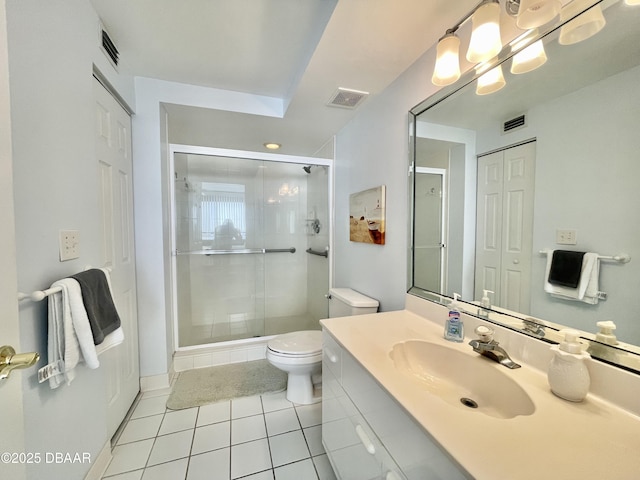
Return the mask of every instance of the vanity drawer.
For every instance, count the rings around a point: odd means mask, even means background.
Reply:
[[[327,332],[323,331],[322,341],[323,343],[323,371],[329,370],[340,383],[342,382],[342,348]]]

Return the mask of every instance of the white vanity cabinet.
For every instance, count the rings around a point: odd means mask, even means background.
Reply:
[[[430,437],[348,352],[338,344],[328,332],[323,331],[323,379],[322,434],[323,444],[337,477],[343,480],[369,480],[373,479],[394,480],[429,480],[436,479],[451,480],[467,478],[458,467],[434,442]]]

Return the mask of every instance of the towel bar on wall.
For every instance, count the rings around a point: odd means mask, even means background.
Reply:
[[[631,260],[631,255],[624,253],[612,256],[604,256],[598,255],[598,260],[614,261],[620,263],[629,263]],[[553,250],[542,250],[538,253],[542,255],[546,255]]]
[[[315,255],[324,257],[328,257],[328,251],[329,247],[325,247],[327,248],[323,251],[317,251],[310,248],[307,249],[306,252],[312,255]]]
[[[41,301],[45,298],[55,293],[62,291],[62,287],[54,287],[49,289],[41,290],[37,290],[30,293],[18,292],[17,297],[19,301],[26,299],[29,299],[33,301]],[[112,271],[111,267],[105,267],[103,268],[109,272]],[[85,271],[93,268],[89,266],[84,269]]]

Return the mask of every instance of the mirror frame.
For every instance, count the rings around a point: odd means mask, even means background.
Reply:
[[[410,215],[408,225],[409,244],[407,255],[407,293],[447,307],[452,301],[451,297],[426,290],[414,285],[415,221],[415,184],[416,154],[416,129],[419,115],[441,103],[472,83],[480,76],[472,66],[457,82],[441,89],[414,107],[409,112],[409,160],[408,183],[408,211]],[[461,300],[462,310],[466,313],[525,335],[530,336],[551,344],[557,344],[563,339],[560,330],[568,327],[552,322],[492,306],[487,315],[478,315],[479,305]],[[640,375],[640,347],[624,344],[614,346],[595,341],[595,335],[587,332],[580,332],[582,341],[588,345],[588,351],[594,359],[598,360]],[[489,62],[492,68],[509,60],[523,48],[540,39],[549,41],[552,33],[559,30],[561,26],[575,18],[575,16],[564,21],[558,21],[539,30],[538,34],[526,45],[515,51],[507,44],[497,56]],[[578,15],[600,3],[606,8],[624,0],[596,0],[587,2],[585,7]]]

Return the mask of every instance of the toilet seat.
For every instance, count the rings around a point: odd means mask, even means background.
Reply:
[[[322,354],[322,335],[321,331],[309,330],[311,331],[300,331],[279,335],[268,342],[267,348],[273,355],[281,357],[291,357],[300,358],[315,357]]]

